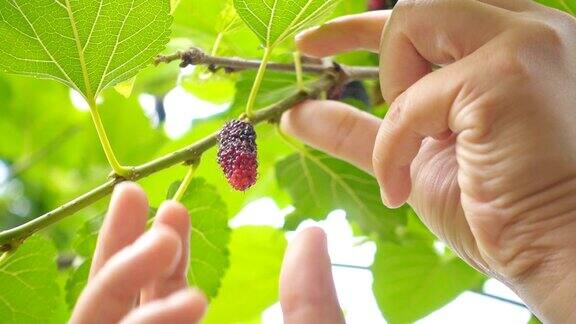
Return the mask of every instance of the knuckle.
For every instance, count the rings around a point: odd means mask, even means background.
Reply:
[[[494,75],[500,77],[527,77],[529,74],[528,68],[520,50],[514,46],[505,51],[502,51],[496,55],[495,61],[491,65]]]
[[[353,115],[351,111],[348,111],[342,116],[337,126],[337,134],[339,134],[338,139],[334,142],[332,150],[338,156],[346,147],[347,140],[352,137],[350,136],[354,131],[358,125],[358,121]]]
[[[476,2],[471,0],[399,0],[395,6],[394,11],[401,15],[408,14],[416,10],[427,10],[429,14],[429,10],[437,8],[453,8],[459,6],[466,6]]]
[[[526,28],[528,37],[538,42],[539,46],[546,45],[544,46],[559,47],[563,47],[563,36],[560,30],[555,26],[547,22],[541,21],[531,21],[526,23],[525,29]]]

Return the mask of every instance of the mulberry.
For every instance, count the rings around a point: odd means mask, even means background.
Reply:
[[[256,183],[257,176],[257,170],[258,166],[257,155],[256,134],[253,126],[249,123],[238,120],[234,120],[229,122],[223,127],[218,136],[219,145],[218,158],[218,162],[231,186],[238,191],[245,191]]]

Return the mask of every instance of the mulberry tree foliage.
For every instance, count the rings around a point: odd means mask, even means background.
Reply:
[[[109,139],[120,159],[133,165],[168,164],[182,148],[196,142],[221,147],[205,151],[181,200],[189,210],[192,224],[189,281],[207,294],[212,303],[206,319],[207,323],[260,323],[262,312],[278,301],[278,277],[286,242],[285,235],[307,220],[324,220],[333,210],[343,210],[355,235],[378,246],[372,270],[374,298],[385,319],[392,323],[414,322],[441,308],[467,290],[481,291],[485,278],[446,250],[439,250],[435,237],[420,223],[409,206],[393,211],[382,206],[376,181],[363,171],[279,134],[273,122],[251,125],[241,118],[255,80],[263,83],[253,102],[258,112],[298,93],[297,79],[293,72],[270,71],[258,77],[255,70],[202,67],[183,73],[176,62],[154,66],[154,57],[195,47],[214,55],[259,60],[266,48],[272,62],[291,63],[295,33],[333,17],[392,6],[397,1],[327,0],[0,0],[0,197],[0,232],[24,224],[109,181],[110,168],[83,100],[98,108]],[[0,323],[65,323],[86,283],[98,231],[109,200],[97,199],[21,242],[8,252],[0,252]],[[149,196],[151,218],[162,201],[175,195],[193,160],[137,178]],[[262,198],[271,198],[280,207],[291,207],[283,226],[238,226],[236,217],[247,204]],[[355,82],[361,96],[347,93],[345,101],[381,117],[387,108],[379,103],[377,82]],[[350,53],[333,58],[336,62],[352,65],[377,65],[377,58],[366,53]],[[576,13],[576,1],[540,0],[538,2],[572,14]],[[304,87],[312,85],[320,76],[308,73],[302,78]],[[180,120],[185,128],[176,135],[171,125]],[[183,119],[189,114],[200,116],[189,123]],[[174,93],[179,93],[187,99],[176,102]],[[228,123],[228,132],[219,132]]]

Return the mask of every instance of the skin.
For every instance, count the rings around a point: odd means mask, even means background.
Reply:
[[[431,230],[472,266],[504,282],[519,294],[537,316],[546,323],[576,323],[576,140],[576,21],[568,15],[539,5],[529,0],[404,0],[393,10],[343,17],[297,36],[297,43],[302,53],[319,58],[359,49],[380,53],[382,94],[391,105],[388,115],[382,120],[341,103],[328,101],[307,101],[282,116],[282,129],[311,145],[352,163],[376,177],[380,185],[383,202],[391,208],[408,202]],[[144,193],[134,184],[122,184],[116,191],[100,236],[89,283],[79,299],[71,323],[197,323],[206,309],[206,299],[199,293],[186,287],[186,276],[189,219],[182,205],[167,202],[159,211],[153,228],[144,235],[147,207]],[[332,281],[325,236],[319,228],[301,232],[286,251],[280,285],[280,297],[286,323],[344,323]]]
[[[381,86],[384,97],[392,106],[383,121],[341,103],[326,101],[308,101],[284,115],[282,125],[284,130],[311,145],[350,162],[374,175],[380,184],[383,202],[391,208],[408,202],[431,230],[472,266],[504,282],[517,292],[541,320],[552,323],[575,322],[576,272],[576,112],[576,21],[568,15],[527,0],[437,0],[433,1],[400,1],[394,10],[344,17],[299,35],[297,44],[302,52],[311,56],[322,57],[355,50],[368,50],[380,53]]]
[[[79,298],[69,323],[115,323],[130,324],[199,323],[207,309],[207,300],[201,292],[188,287],[186,275],[189,258],[190,217],[183,205],[172,201],[166,202],[160,207],[151,230],[145,230],[148,213],[148,202],[142,189],[134,183],[122,183],[116,187],[98,241],[87,286]],[[299,233],[286,250],[280,281],[280,300],[284,315],[285,323],[345,323],[337,299],[331,272],[331,263],[327,251],[325,234],[320,228],[309,228]]]

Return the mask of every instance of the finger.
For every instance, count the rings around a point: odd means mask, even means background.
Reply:
[[[382,198],[387,207],[397,207],[405,203],[411,191],[410,169],[412,162],[418,153],[424,137],[433,137],[440,139],[447,137],[452,131],[457,132],[461,130],[451,126],[451,121],[461,108],[460,104],[470,100],[460,93],[467,81],[474,83],[473,75],[481,72],[473,70],[472,66],[478,66],[478,62],[465,65],[467,61],[462,61],[427,75],[403,93],[392,105],[380,128],[376,141],[373,157],[373,164],[374,172],[382,190]]]
[[[182,289],[187,287],[187,273],[189,260],[190,222],[190,218],[185,207],[178,203],[173,201],[168,201],[161,205],[157,213],[153,227],[168,227],[174,230],[178,235],[181,243],[182,251],[179,262],[174,271],[170,276],[154,282],[148,287],[143,290],[141,297],[141,302],[146,303],[152,300],[162,298]]]
[[[365,50],[377,52],[379,48],[382,31],[392,11],[387,10],[385,11],[377,11],[341,17],[331,21],[321,26],[312,28],[300,34],[296,37],[297,45],[301,52],[306,55],[316,57],[324,57],[334,55],[339,53],[360,50]]]
[[[98,240],[91,267],[90,278],[93,278],[102,267],[112,256],[125,247],[131,244],[144,233],[148,212],[148,203],[145,192],[136,184],[128,182],[124,182],[117,185],[112,196],[108,212],[100,231]]]
[[[528,10],[534,8],[535,2],[531,0],[516,0],[512,1],[508,0],[478,0],[484,3],[488,4],[504,9],[516,12],[520,12]]]
[[[72,323],[116,323],[125,316],[134,305],[136,299],[141,289],[155,280],[172,274],[180,259],[181,249],[180,238],[172,229],[158,226],[150,230],[132,245],[124,249],[115,255],[103,266],[99,272],[88,285],[80,297],[72,318]]]
[[[176,324],[189,324],[198,323],[206,311],[207,305],[207,300],[202,294],[196,291],[188,289],[184,289],[171,295],[167,298],[154,301],[138,308],[128,315],[121,323],[124,324],[163,324],[167,323]]]
[[[441,0],[437,1],[408,1],[399,3],[388,23],[381,45],[380,70],[382,92],[387,102],[392,103],[403,92],[414,83],[432,70],[432,65],[445,65],[458,60],[470,54],[506,30],[512,20],[508,11],[491,5],[474,0]]]
[[[326,245],[326,236],[320,228],[309,228],[298,235],[289,246],[285,255],[281,273],[280,288],[280,301],[285,323],[289,324],[296,323],[301,324],[344,323],[343,315],[339,305],[332,277],[331,264]]]
[[[340,102],[332,101],[307,101],[290,110],[282,116],[281,128],[287,133],[299,138],[310,145],[347,161],[370,173],[372,169],[372,163],[371,158],[375,140],[381,120],[376,117]]]

